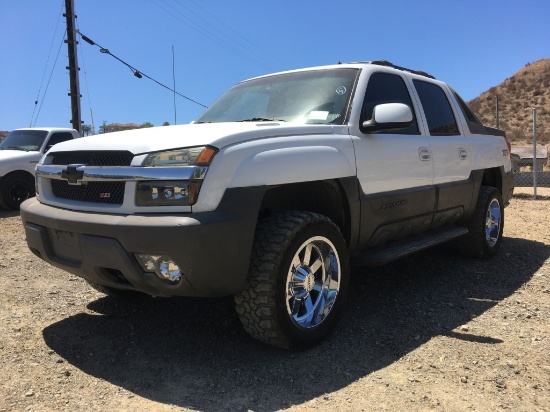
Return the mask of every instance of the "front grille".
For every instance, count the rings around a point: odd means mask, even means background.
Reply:
[[[110,181],[100,182],[90,182],[86,184],[78,185],[69,185],[67,181],[61,180],[51,180],[51,185],[52,191],[55,197],[59,198],[86,202],[110,204],[123,204],[125,186],[125,182],[114,182]]]
[[[56,152],[52,154],[52,160],[51,164],[58,165],[83,164],[90,166],[130,166],[134,155],[128,151],[75,151],[73,152]]]

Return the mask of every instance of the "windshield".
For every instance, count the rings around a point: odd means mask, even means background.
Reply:
[[[0,149],[5,150],[39,151],[48,132],[43,130],[17,130],[9,133],[6,137],[0,144]]]
[[[196,123],[236,122],[241,121],[276,121],[295,122],[309,124],[341,124],[345,122],[350,99],[359,69],[329,69],[288,73],[250,80],[236,85],[224,94],[200,116]]]

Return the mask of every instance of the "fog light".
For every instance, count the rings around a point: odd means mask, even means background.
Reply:
[[[178,266],[171,260],[168,257],[164,256],[156,261],[156,265],[155,272],[161,279],[169,281],[174,283],[179,281],[181,277],[181,272]]]
[[[169,283],[178,283],[182,276],[182,273],[179,267],[169,256],[163,255],[140,254],[136,254],[136,256],[143,269],[147,272],[155,273],[158,278]]]

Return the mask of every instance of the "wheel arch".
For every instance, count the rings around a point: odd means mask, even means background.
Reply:
[[[34,181],[35,178],[33,174],[25,170],[19,169],[17,170],[13,170],[1,177],[0,176],[0,181],[4,180],[6,177],[15,175],[19,175],[24,176],[30,180]]]
[[[486,186],[491,186],[496,188],[500,191],[501,195],[503,191],[503,171],[498,166],[494,168],[489,168],[484,170],[481,182],[481,185]]]
[[[357,181],[355,177],[349,178],[303,182],[272,186],[265,191],[259,212],[259,219],[284,211],[291,210],[315,212],[326,216],[338,226],[347,244],[350,254],[355,250],[358,239],[359,217],[359,198]]]

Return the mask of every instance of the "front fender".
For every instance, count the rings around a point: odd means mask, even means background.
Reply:
[[[193,212],[199,212],[213,210],[217,207],[226,189],[230,188],[264,186],[342,178],[356,175],[355,160],[353,146],[349,135],[303,136],[296,138],[287,136],[278,138],[245,142],[222,149],[216,156],[208,171],[202,186],[197,204],[193,205]]]
[[[320,146],[300,147],[274,149],[261,152],[248,157],[240,164],[227,187],[243,187],[273,185],[330,179],[347,177],[355,175],[355,168],[342,153],[334,147]]]

